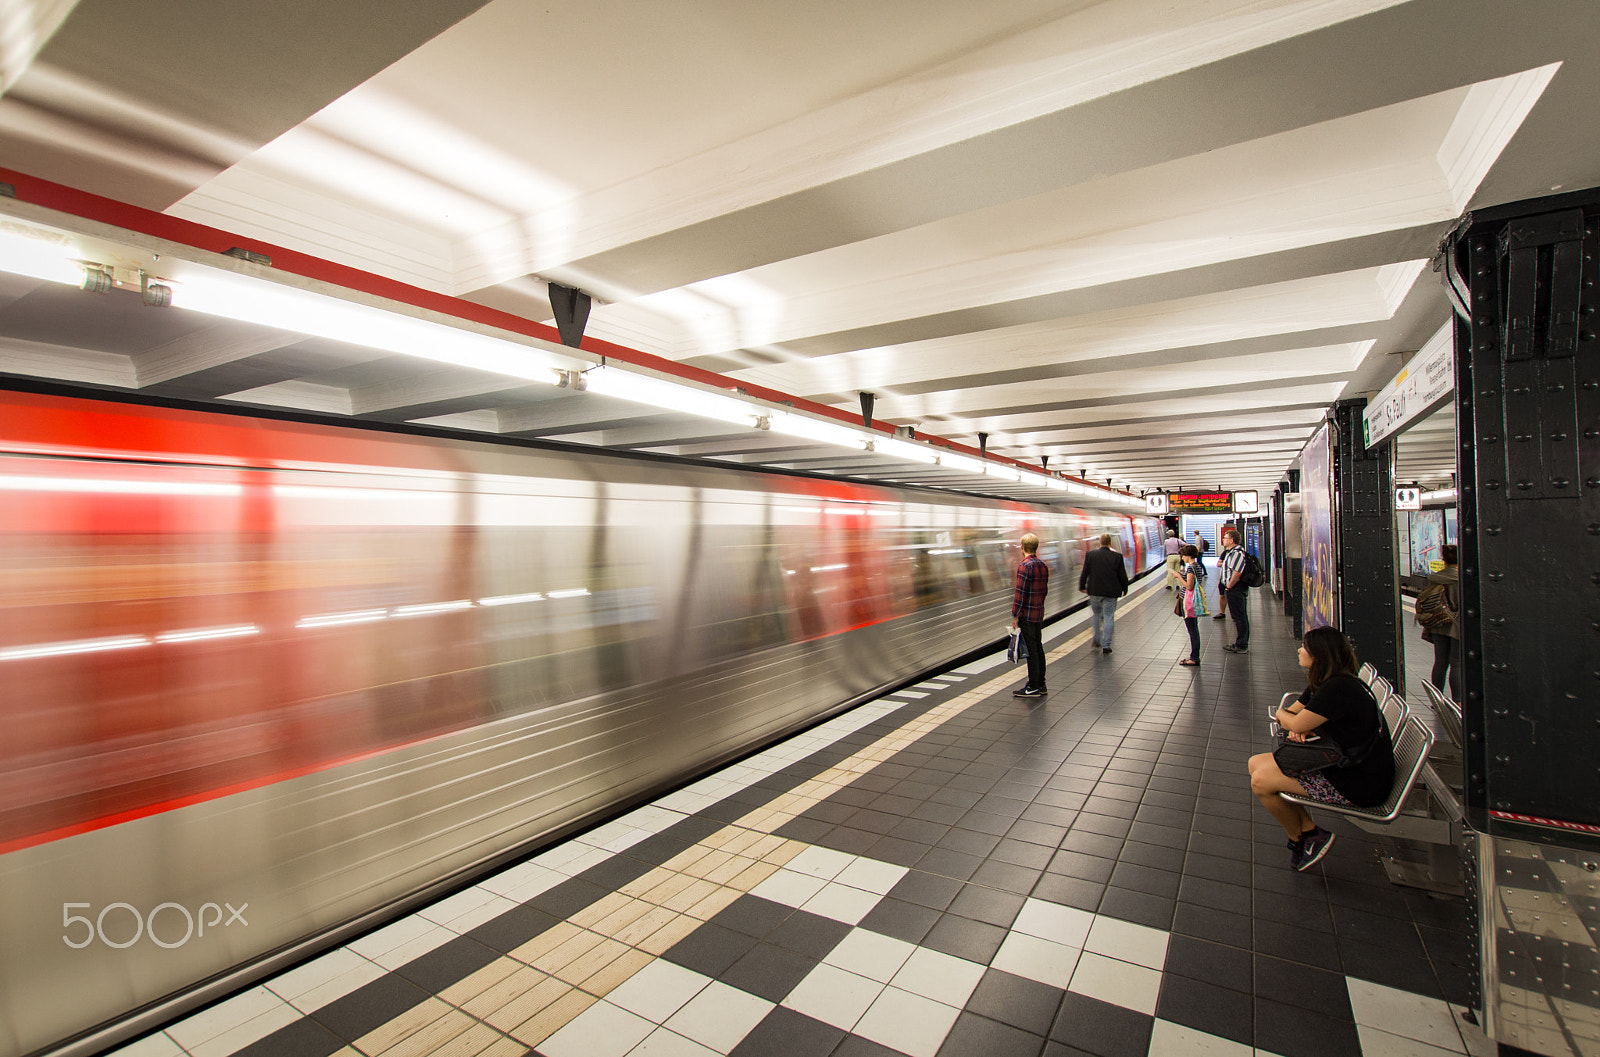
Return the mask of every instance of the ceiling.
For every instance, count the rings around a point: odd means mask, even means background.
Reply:
[[[577,287],[596,298],[587,334],[679,365],[859,414],[861,392],[875,394],[876,419],[1125,488],[1274,488],[1333,400],[1375,394],[1450,317],[1430,256],[1454,220],[1466,210],[1600,184],[1600,18],[1572,0],[1075,0],[814,2],[441,0],[413,5],[293,0],[243,7],[172,0],[35,0],[0,42],[0,165],[533,320],[551,319],[547,282]],[[0,370],[149,392],[677,454],[913,479],[909,468],[680,415],[642,414],[639,404],[253,325],[149,318],[134,301],[84,310],[75,294],[17,279],[0,283]],[[1438,413],[1399,440],[1397,479],[1443,484],[1453,471],[1453,420]]]

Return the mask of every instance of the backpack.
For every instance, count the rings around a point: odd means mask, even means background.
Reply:
[[[1248,588],[1258,588],[1264,585],[1265,579],[1264,571],[1256,555],[1246,552],[1244,558],[1238,586]]]
[[[1417,599],[1415,607],[1415,621],[1426,629],[1444,628],[1454,620],[1454,615],[1450,607],[1447,592],[1447,583],[1430,583],[1422,590]]]

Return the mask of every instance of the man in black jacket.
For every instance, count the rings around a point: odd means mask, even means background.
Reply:
[[[1104,533],[1099,540],[1100,547],[1085,556],[1080,572],[1079,589],[1088,595],[1092,613],[1093,647],[1100,647],[1103,654],[1111,654],[1115,607],[1119,598],[1127,593],[1129,582],[1122,554],[1111,548],[1112,536]]]

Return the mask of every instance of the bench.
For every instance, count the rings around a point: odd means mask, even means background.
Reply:
[[[1407,716],[1393,739],[1393,747],[1395,766],[1395,782],[1387,799],[1379,805],[1368,808],[1329,804],[1288,793],[1279,793],[1281,799],[1309,808],[1341,814],[1357,819],[1380,823],[1392,823],[1400,813],[1405,801],[1423,768],[1434,741],[1434,734],[1416,717]]]
[[[1428,680],[1422,680],[1422,685],[1428,700],[1445,734],[1458,749],[1465,747],[1462,723],[1462,715],[1459,707]]]

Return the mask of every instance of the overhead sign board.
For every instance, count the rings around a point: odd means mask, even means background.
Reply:
[[[1421,490],[1415,487],[1395,487],[1395,506],[1397,510],[1403,510],[1418,511],[1422,509]]]
[[[1146,510],[1148,516],[1163,516],[1169,514],[1168,494],[1158,492],[1145,495]]]
[[[1233,492],[1175,492],[1167,493],[1169,512],[1175,514],[1234,514]]]
[[[1446,401],[1455,390],[1453,325],[1447,322],[1368,405],[1364,412],[1364,444],[1370,448],[1399,432],[1415,421],[1431,413]]]
[[[1233,512],[1239,514],[1247,514],[1251,515],[1259,513],[1259,496],[1256,490],[1241,490],[1233,492]]]

